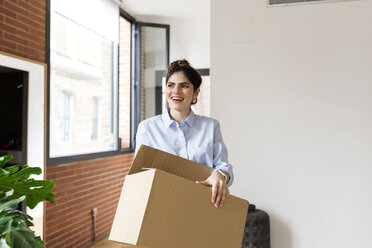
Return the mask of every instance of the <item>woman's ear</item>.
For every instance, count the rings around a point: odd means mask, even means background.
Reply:
[[[194,96],[193,99],[197,98],[200,92],[200,87],[194,92]]]

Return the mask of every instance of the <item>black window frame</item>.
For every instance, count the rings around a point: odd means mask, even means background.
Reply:
[[[46,77],[47,81],[46,86],[47,94],[46,127],[46,145],[45,143],[46,161],[46,165],[55,165],[82,161],[94,159],[134,153],[135,145],[135,136],[140,119],[141,99],[141,86],[140,82],[141,68],[141,63],[140,58],[141,52],[140,27],[144,25],[147,26],[161,26],[166,28],[166,38],[167,60],[167,65],[169,62],[169,32],[170,26],[161,24],[147,23],[137,22],[136,19],[120,7],[119,6],[120,16],[131,22],[131,52],[130,56],[131,60],[130,85],[131,89],[130,112],[130,148],[121,148],[119,142],[116,150],[91,153],[67,156],[55,157],[50,158],[50,24],[51,8],[50,4],[51,0],[46,0],[46,57],[45,59],[47,67]],[[119,89],[116,93],[117,95],[116,104],[118,104],[119,98]],[[119,108],[116,108],[118,119],[115,121],[119,122]],[[117,71],[117,77],[119,78],[119,68]],[[118,143],[121,137],[117,137]],[[119,125],[117,125],[116,129],[119,129]],[[119,59],[117,62],[119,67]]]
[[[166,49],[165,64],[169,66],[170,60],[170,51],[169,47],[170,37],[170,25],[154,23],[142,22],[135,22],[135,30],[137,38],[135,43],[137,50],[136,57],[137,55],[136,64],[136,78],[135,83],[139,86],[137,92],[136,100],[139,101],[135,104],[137,104],[138,108],[134,108],[138,111],[135,118],[133,128],[134,126],[134,136],[138,126],[141,120],[141,88],[140,90],[142,80],[141,75],[141,59],[140,59],[142,51],[141,45],[142,41],[141,39],[142,35],[141,33],[142,27],[146,27],[165,28],[166,30]],[[158,99],[155,97],[156,110],[158,107]],[[156,87],[156,96],[157,96],[158,92],[158,84]],[[158,72],[156,71],[155,77],[158,78]],[[134,146],[136,145],[134,141]],[[158,114],[158,111],[155,112]]]

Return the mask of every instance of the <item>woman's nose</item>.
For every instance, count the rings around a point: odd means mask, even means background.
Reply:
[[[180,88],[181,89],[179,86],[175,86],[174,88],[173,86],[173,92],[176,93],[180,92]]]

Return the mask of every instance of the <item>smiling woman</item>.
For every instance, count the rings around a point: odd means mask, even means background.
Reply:
[[[200,88],[195,89],[184,74],[183,72],[175,72],[169,79],[166,85],[166,93],[167,99],[170,109],[175,109],[179,112],[187,111],[188,113],[191,104],[195,104],[197,101],[197,97],[200,91]],[[173,115],[177,115],[174,112]]]
[[[176,155],[208,166],[214,168],[213,173],[205,180],[197,183],[212,187],[212,194],[211,201],[217,207],[222,207],[229,194],[228,186],[232,185],[233,179],[232,167],[228,162],[227,150],[222,138],[219,122],[212,118],[195,114],[191,109],[191,105],[196,103],[200,92],[200,87],[202,79],[198,72],[189,64],[187,60],[178,60],[169,65],[166,76],[166,98],[169,107],[160,115],[142,121],[139,126],[136,137],[136,152],[142,144],[156,148]]]

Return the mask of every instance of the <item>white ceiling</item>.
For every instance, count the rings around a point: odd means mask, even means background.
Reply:
[[[129,13],[135,17],[145,17],[147,16],[156,17],[187,18],[210,18],[210,0],[122,0],[121,7]]]

